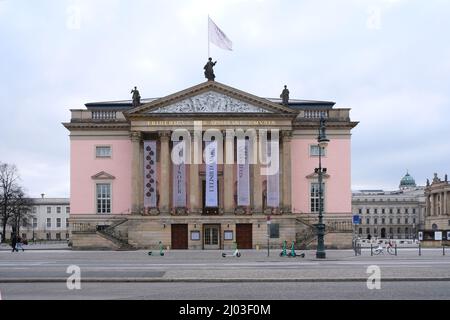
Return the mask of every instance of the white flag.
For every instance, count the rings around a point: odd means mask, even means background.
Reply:
[[[209,37],[209,41],[221,48],[227,50],[232,50],[232,43],[221,29],[217,27],[217,25],[208,17],[209,21],[208,25]]]

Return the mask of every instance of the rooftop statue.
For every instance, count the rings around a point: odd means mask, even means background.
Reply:
[[[280,96],[281,99],[282,97],[282,104],[286,106],[288,105],[289,99],[289,90],[288,90],[286,85],[285,85],[283,90]]]
[[[135,107],[141,105],[140,98],[141,100],[141,97],[139,91],[138,91],[136,86],[133,88],[135,89],[130,92],[132,93],[133,107]]]
[[[212,62],[212,58],[210,57],[208,60],[208,61],[204,67],[204,74],[208,81],[214,81],[215,77],[213,68],[217,62],[218,61]]]

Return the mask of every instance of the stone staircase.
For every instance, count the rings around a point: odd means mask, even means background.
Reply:
[[[298,217],[296,219],[298,232],[296,232],[296,249],[303,250],[311,248],[316,246],[310,246],[317,240],[316,229],[313,223],[308,220]],[[331,233],[352,233],[352,223],[345,221],[325,221],[325,231],[324,235]]]
[[[98,229],[97,234],[101,236],[114,243],[118,248],[117,250],[132,250],[136,249],[128,242],[128,236],[126,232],[120,231],[119,227],[126,223],[129,219],[122,219],[114,223],[103,229]]]

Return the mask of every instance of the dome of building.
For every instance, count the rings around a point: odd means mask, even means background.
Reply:
[[[416,185],[414,178],[407,172],[405,176],[401,179],[399,188],[402,190],[405,189],[409,188],[413,188],[417,186]]]

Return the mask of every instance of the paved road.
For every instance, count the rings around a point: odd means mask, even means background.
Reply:
[[[68,266],[75,265],[80,267],[83,281],[99,279],[106,279],[118,281],[126,279],[136,281],[168,281],[184,279],[214,281],[241,281],[274,280],[278,281],[330,279],[338,280],[361,279],[367,278],[367,266],[376,265],[380,267],[383,279],[419,279],[424,278],[438,280],[450,279],[450,255],[443,256],[440,250],[423,250],[423,255],[419,257],[416,251],[404,249],[398,256],[377,256],[371,257],[369,252],[363,252],[363,256],[354,257],[352,250],[328,251],[328,258],[324,261],[314,259],[314,251],[306,252],[306,258],[281,258],[277,255],[278,251],[273,251],[269,258],[264,251],[244,251],[241,258],[221,258],[221,251],[169,251],[164,257],[156,256],[148,256],[147,251],[118,252],[100,251],[29,251],[17,253],[0,252],[0,283],[5,281],[46,280],[58,279],[63,282],[68,276],[66,272]]]
[[[169,251],[163,256],[149,256],[147,251],[132,251],[128,252],[49,250],[29,251],[16,253],[0,252],[0,293],[4,299],[234,299],[413,299],[448,299],[450,295],[450,255],[442,256],[442,251],[429,249],[423,251],[420,258],[415,250],[405,248],[396,256],[370,256],[368,250],[356,258],[351,250],[328,250],[326,260],[316,260],[314,251],[306,251],[306,258],[281,258],[275,249],[268,258],[265,251],[242,251],[242,258],[221,258],[221,251]],[[81,271],[82,289],[70,291],[66,288],[67,268],[71,265],[78,265]],[[381,269],[382,290],[368,290],[366,284],[368,276],[367,267],[375,264]]]
[[[92,283],[82,284],[81,289],[69,291],[64,283],[45,284],[41,283],[21,284],[0,284],[0,290],[4,299],[43,299],[47,300],[64,299],[143,299],[156,300],[160,299],[175,300],[206,300],[210,299],[223,300],[250,300],[259,299],[264,300],[283,299],[347,299],[351,300],[368,299],[380,300],[405,299],[450,299],[450,282],[444,282],[381,282],[381,290],[368,290],[365,282],[349,282],[335,283],[317,282],[295,283],[165,283],[102,283],[96,284]]]

